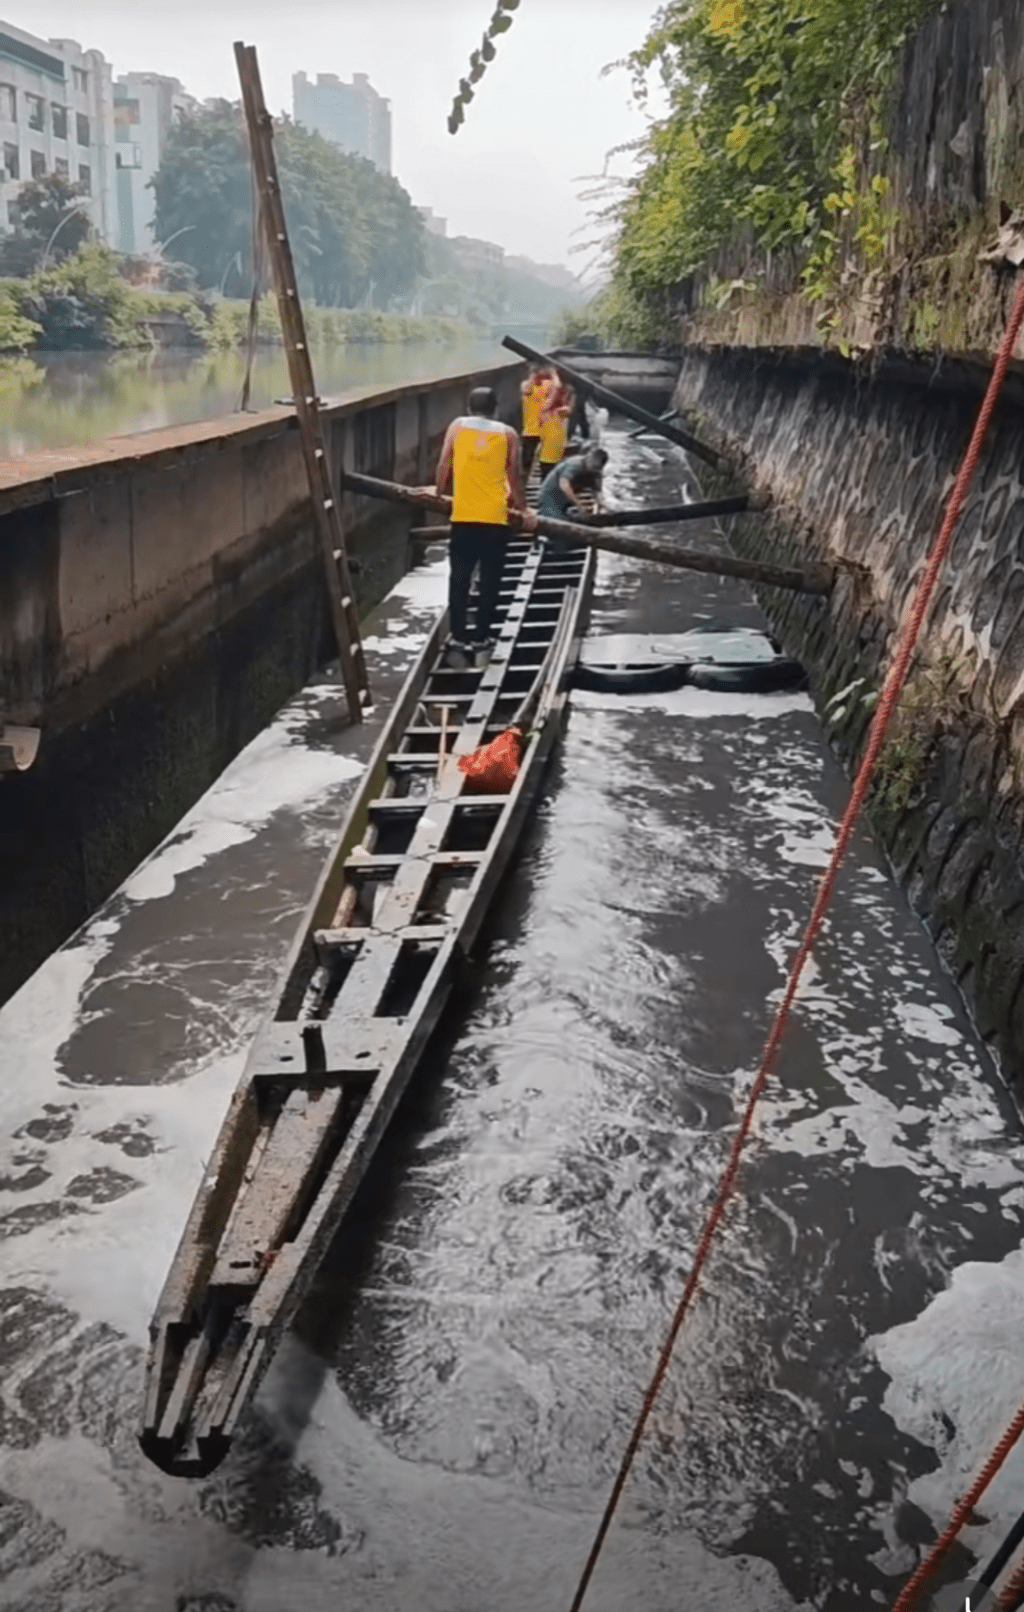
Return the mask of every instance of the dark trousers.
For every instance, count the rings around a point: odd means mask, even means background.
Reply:
[[[524,481],[528,478],[540,441],[540,436],[522,436],[521,441],[522,473]]]
[[[452,522],[450,541],[449,614],[451,637],[458,643],[467,643],[467,611],[470,587],[474,570],[479,569],[475,630],[475,641],[483,641],[489,636],[497,603],[508,538],[508,527],[476,522]]]

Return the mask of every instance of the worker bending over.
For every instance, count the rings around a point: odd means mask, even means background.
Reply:
[[[527,379],[521,384],[522,404],[522,475],[524,483],[528,480],[534,459],[541,440],[541,416],[544,403],[552,378],[549,371],[541,365],[534,363],[530,367]]]
[[[548,388],[541,411],[540,474],[543,480],[564,455],[567,435],[567,423],[573,409],[573,393],[557,369]]]
[[[550,471],[541,485],[536,513],[542,517],[564,520],[578,518],[591,512],[581,500],[580,495],[586,493],[594,494],[595,506],[599,508],[603,470],[608,458],[606,450],[594,446],[581,455],[565,459]]]
[[[491,387],[476,387],[469,396],[469,414],[453,421],[446,433],[436,473],[436,492],[444,495],[452,484],[449,590],[450,650],[457,659],[486,657],[493,646],[491,631],[506,553],[510,510],[520,513],[522,530],[536,531],[536,519],[527,508],[523,487],[518,433],[496,419],[497,399]],[[470,587],[475,569],[479,571],[474,634],[469,641],[467,616]]]

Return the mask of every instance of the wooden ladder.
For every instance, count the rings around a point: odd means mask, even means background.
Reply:
[[[255,48],[236,41],[234,47],[249,135],[250,152],[259,200],[259,211],[271,260],[288,368],[308,477],[315,524],[323,556],[332,621],[351,722],[359,723],[369,699],[367,676],[335,482],[332,477],[281,196],[273,144],[273,123],[265,105]]]

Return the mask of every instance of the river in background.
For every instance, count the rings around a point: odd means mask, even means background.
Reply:
[[[78,351],[0,360],[0,456],[14,456],[40,449],[66,448],[119,436],[229,415],[239,408],[246,360],[242,352],[190,354],[185,352],[91,353]],[[484,368],[511,358],[495,337],[465,339],[450,345],[439,342],[358,344],[314,351],[314,372],[321,396],[333,396],[358,388],[397,384]],[[257,410],[291,394],[284,352],[278,348],[259,349],[253,369],[249,407]]]

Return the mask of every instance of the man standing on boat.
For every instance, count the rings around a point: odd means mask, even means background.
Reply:
[[[497,398],[491,387],[476,387],[469,396],[469,415],[455,419],[446,433],[436,473],[436,492],[443,495],[452,484],[449,591],[450,650],[471,659],[487,654],[492,646],[491,631],[506,553],[510,510],[519,513],[521,530],[536,531],[536,518],[527,508],[522,480],[519,438],[514,429],[497,420]],[[479,570],[475,631],[472,642],[468,639],[468,601],[473,572]]]
[[[541,415],[547,393],[552,381],[550,371],[538,364],[531,364],[527,378],[521,385],[522,403],[522,474],[524,483],[528,480],[534,459],[541,440]]]
[[[540,473],[542,481],[563,457],[565,451],[568,420],[573,411],[573,393],[556,368],[541,410]]]

